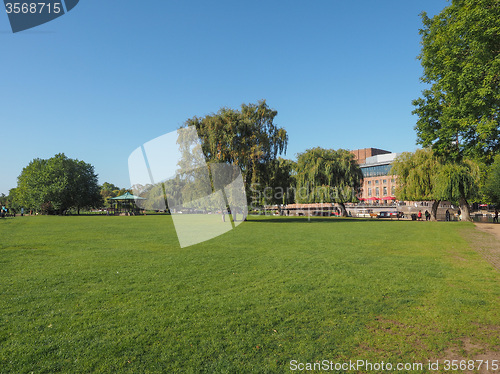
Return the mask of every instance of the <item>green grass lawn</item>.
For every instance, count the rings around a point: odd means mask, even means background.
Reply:
[[[175,372],[238,373],[290,372],[290,362],[341,361],[362,359],[374,362],[423,362],[445,358],[449,349],[454,348],[464,357],[491,352],[500,354],[500,273],[475,252],[462,235],[475,228],[470,223],[371,221],[350,219],[252,218],[227,234],[191,247],[180,249],[170,216],[103,217],[20,217],[0,220],[0,373],[91,373],[171,373]],[[467,341],[476,347],[474,353],[465,348]]]

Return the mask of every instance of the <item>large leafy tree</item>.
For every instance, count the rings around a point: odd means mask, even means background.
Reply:
[[[250,187],[260,189],[265,188],[266,179],[275,169],[274,163],[278,156],[286,152],[288,137],[285,129],[276,125],[274,121],[277,114],[276,110],[270,108],[264,99],[255,104],[242,104],[240,111],[228,108],[222,108],[216,113],[208,115],[202,118],[194,117],[185,122],[185,126],[195,126],[202,143],[202,150],[208,162],[227,163],[236,165],[241,168],[243,177],[247,191],[247,197],[251,198]]]
[[[415,108],[414,113],[419,117],[416,127],[419,143],[426,147],[432,146],[435,151],[449,160],[458,162],[465,158],[479,158],[489,163],[500,148],[500,2],[496,0],[452,0],[452,4],[432,18],[422,13],[423,27],[420,31],[422,38],[422,49],[419,57],[424,70],[421,80],[431,86],[422,92],[422,97],[413,102]]]
[[[421,149],[414,152],[405,152],[398,156],[392,164],[391,173],[397,176],[397,181],[396,196],[398,200],[415,201],[434,201],[431,210],[431,220],[436,220],[438,206],[440,201],[436,194],[435,183],[434,179],[442,166],[435,154],[431,149]]]
[[[71,208],[77,209],[78,213],[83,208],[97,207],[103,204],[96,174],[92,165],[79,160],[71,159],[62,154],[58,154],[49,159],[34,159],[23,170],[18,179],[18,184],[15,190],[15,200],[18,205],[29,209],[40,210],[53,210],[60,213]]]
[[[488,200],[496,205],[497,207],[500,206],[500,154],[495,157],[494,163],[490,166],[488,171],[487,176],[484,187],[484,193]]]
[[[296,197],[297,202],[302,203],[318,203],[327,202],[338,203],[343,216],[348,216],[345,207],[345,202],[355,201],[355,196],[359,190],[362,184],[363,176],[361,170],[352,153],[346,150],[341,149],[337,150],[316,147],[299,154],[297,162],[296,171],[297,188]]]

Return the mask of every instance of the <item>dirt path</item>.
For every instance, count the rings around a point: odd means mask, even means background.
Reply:
[[[500,242],[500,224],[494,223],[475,223],[476,228],[484,232],[486,232],[495,235],[498,239]]]
[[[497,270],[500,271],[500,224],[484,223],[475,223],[475,226],[466,229],[461,232],[462,236],[470,245],[474,249]],[[467,360],[467,357],[473,356],[475,360],[480,360],[492,362],[492,360],[499,360],[498,346],[494,348],[486,348],[483,343],[475,341],[468,337],[462,338],[462,346],[453,346],[447,349],[443,357],[448,360]],[[484,329],[485,334],[496,336],[500,333],[500,326],[494,325],[483,325],[477,324],[479,329]],[[479,373],[481,374],[500,373],[500,370],[486,370],[484,364]],[[466,354],[462,354],[465,350]]]
[[[475,230],[467,230],[461,234],[471,245],[471,247],[475,249],[500,272],[500,224],[484,223],[475,223]]]

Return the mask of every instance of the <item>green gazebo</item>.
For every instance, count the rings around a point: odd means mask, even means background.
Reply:
[[[132,193],[127,192],[120,196],[115,197],[108,199],[112,201],[112,208],[115,214],[126,213],[130,213],[134,214],[138,213],[140,209],[136,206],[136,200],[145,200],[145,198],[140,197],[130,194]]]

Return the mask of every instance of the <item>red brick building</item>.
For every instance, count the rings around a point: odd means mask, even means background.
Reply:
[[[388,151],[374,148],[366,148],[351,151],[360,165],[364,178],[361,195],[361,199],[376,202],[389,202],[395,200],[396,176],[390,176],[390,170],[393,162],[397,155]]]

